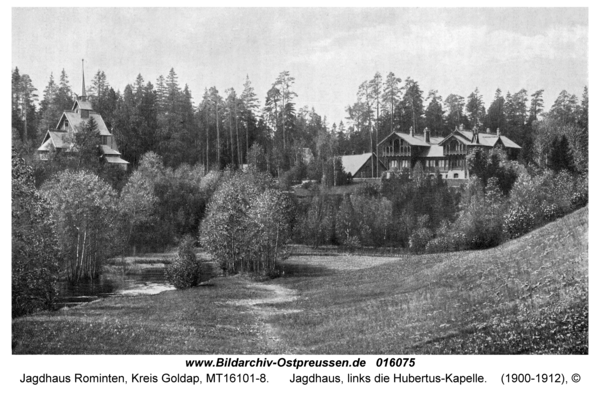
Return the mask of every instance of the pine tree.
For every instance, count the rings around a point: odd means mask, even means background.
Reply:
[[[576,122],[577,116],[578,99],[576,95],[569,94],[566,90],[562,90],[552,107],[549,114],[552,118],[561,122],[564,124],[573,124]]]
[[[382,98],[383,89],[382,80],[382,75],[377,71],[373,78],[370,82],[372,95],[376,109],[375,130],[375,136],[376,156],[379,157],[379,147],[380,138],[379,140],[380,117],[380,105]],[[376,169],[375,173],[375,177],[379,177],[379,166],[375,165]]]
[[[543,100],[543,94],[544,90],[539,90],[531,95],[531,100],[529,114],[529,121],[530,123],[534,121],[538,120],[538,115],[543,112],[544,101]]]
[[[447,114],[446,123],[450,131],[453,131],[469,121],[466,117],[463,112],[465,104],[464,97],[454,94],[450,94],[445,100],[444,102],[447,108],[446,112]]]
[[[52,72],[51,74],[48,83],[43,93],[43,97],[40,103],[39,114],[40,119],[39,124],[39,134],[44,135],[47,130],[54,129],[62,112],[58,107],[56,100],[59,87],[55,82]]]
[[[375,101],[375,97],[373,92],[372,85],[368,81],[364,81],[359,87],[357,95],[359,102],[364,102],[365,106],[363,108],[366,110],[363,112],[363,116],[367,121],[368,126],[369,144],[369,151],[374,154],[374,143],[372,121],[373,110],[372,109]],[[376,169],[375,161],[371,159],[371,177],[375,177]]]
[[[477,87],[474,92],[470,94],[467,98],[466,110],[468,118],[470,122],[471,128],[480,127],[483,123],[485,116],[485,109],[483,99]]]
[[[33,85],[29,75],[25,74],[20,74],[18,68],[15,68],[12,74],[12,128],[18,131],[19,137],[24,146],[28,146],[32,135],[35,137],[33,130],[36,128],[36,124],[37,119],[34,104],[37,99],[37,90]]]
[[[69,110],[73,107],[73,93],[69,84],[68,77],[64,69],[63,69],[60,76],[59,81],[59,86],[58,93],[56,97],[56,104],[60,111]]]
[[[505,107],[506,131],[502,133],[520,145],[521,145],[525,139],[526,126],[527,118],[528,120],[527,107],[528,95],[526,89],[522,89],[514,94],[507,93]]]
[[[247,157],[249,149],[249,133],[251,124],[255,123],[258,116],[259,101],[256,95],[252,86],[248,75],[247,74],[246,81],[244,84],[244,89],[240,97],[243,105],[242,117],[243,119],[246,132],[245,151],[245,156]]]
[[[575,172],[575,167],[573,157],[571,151],[571,147],[567,138],[565,134],[560,137],[556,136],[552,141],[549,155],[548,160],[548,164],[549,168],[556,172],[560,172],[562,170],[566,170],[570,172]]]
[[[394,129],[395,116],[394,115],[395,109],[400,101],[401,93],[400,83],[402,82],[401,78],[395,77],[394,73],[390,72],[386,78],[383,94],[382,100],[385,105],[390,118],[390,133],[392,133]]]
[[[490,131],[495,132],[499,127],[502,131],[504,129],[506,124],[506,120],[504,110],[505,100],[500,89],[498,88],[495,93],[494,99],[489,108],[486,116],[484,124],[486,128],[490,129]]]
[[[222,99],[217,89],[214,86],[209,89],[209,95],[212,106],[213,113],[215,114],[215,122],[217,139],[216,144],[216,162],[219,169],[221,168],[221,156],[220,154],[221,150],[219,118],[219,114],[220,108],[222,101]]]
[[[409,77],[406,78],[404,87],[405,93],[401,102],[402,114],[402,118],[401,122],[402,128],[407,130],[412,127],[415,133],[419,132],[422,128],[424,109],[422,93],[423,93],[418,84],[418,82]]]
[[[166,84],[165,79],[161,74],[156,82],[156,87],[155,91],[158,114],[164,112],[167,106],[168,90]]]
[[[425,126],[431,130],[431,132],[437,135],[441,135],[445,134],[444,111],[442,105],[442,98],[438,94],[438,90],[430,90],[428,97],[429,103],[427,108],[425,112]]]

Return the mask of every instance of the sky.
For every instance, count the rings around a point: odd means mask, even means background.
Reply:
[[[86,82],[99,70],[105,71],[110,86],[121,91],[140,74],[151,83],[174,67],[181,85],[188,84],[196,104],[200,101],[205,88],[215,86],[222,93],[231,86],[240,94],[247,75],[253,85],[262,105],[267,92],[280,72],[286,70],[296,79],[297,107],[312,107],[330,123],[346,119],[345,107],[355,102],[358,86],[379,72],[385,77],[390,71],[403,80],[409,77],[418,82],[425,95],[434,88],[444,98],[453,93],[466,97],[478,87],[488,108],[497,88],[504,94],[525,88],[530,94],[544,89],[545,106],[548,110],[562,89],[581,97],[584,86],[588,85],[588,10],[583,8],[223,8],[12,8],[12,66],[30,76],[41,97],[52,72],[56,78],[64,68],[75,92],[81,93],[81,59],[85,59]]]

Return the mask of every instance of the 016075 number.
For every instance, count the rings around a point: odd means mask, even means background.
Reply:
[[[378,358],[376,362],[376,367],[415,367],[415,358]]]

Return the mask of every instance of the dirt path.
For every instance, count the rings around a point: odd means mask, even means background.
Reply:
[[[267,284],[252,282],[247,283],[248,288],[264,293],[266,297],[239,300],[231,302],[231,304],[248,307],[250,311],[258,317],[262,328],[262,333],[264,340],[270,352],[281,354],[298,353],[298,349],[288,346],[282,338],[277,328],[272,324],[268,322],[270,318],[277,315],[300,312],[302,310],[294,309],[281,309],[270,305],[280,304],[294,301],[297,297],[297,291],[282,286],[277,284]]]

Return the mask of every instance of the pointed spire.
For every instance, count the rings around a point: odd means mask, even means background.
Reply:
[[[81,97],[84,98],[86,97],[85,81],[84,72],[84,59],[82,59],[82,93]]]

